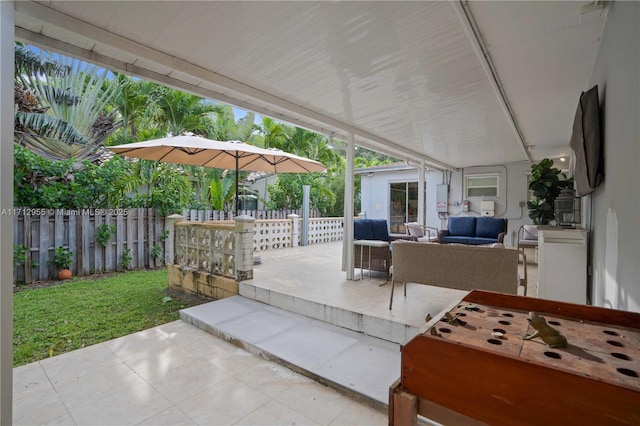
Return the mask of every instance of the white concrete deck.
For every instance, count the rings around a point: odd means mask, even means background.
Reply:
[[[342,242],[329,243],[270,251],[260,253],[263,263],[254,267],[254,279],[240,285],[240,292],[242,296],[343,327],[401,344],[412,338],[424,324],[427,313],[434,316],[452,303],[462,298],[468,292],[409,283],[407,287],[407,297],[403,297],[401,285],[396,283],[393,310],[388,309],[391,284],[387,282],[385,274],[380,272],[371,272],[364,270],[364,279],[360,280],[360,270],[356,269],[355,274],[358,281],[347,281],[345,272],[341,271]],[[537,264],[528,263],[529,278],[527,296],[535,296],[537,281]]]

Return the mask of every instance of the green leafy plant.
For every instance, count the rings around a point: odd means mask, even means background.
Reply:
[[[59,269],[70,269],[73,262],[73,253],[64,247],[60,246],[54,250],[54,254],[52,258],[48,260],[47,264],[51,264],[55,265]]]
[[[124,249],[121,264],[124,269],[128,269],[130,266],[133,259],[131,255],[131,249],[126,248],[128,249]]]
[[[16,245],[14,243],[13,248],[13,258],[14,266],[20,266],[24,264],[25,264],[26,260],[27,249],[24,245],[20,244]]]
[[[164,229],[161,233],[159,237],[162,242],[164,242],[169,236],[169,231],[168,229]]]
[[[112,235],[116,234],[116,229],[115,225],[100,224],[96,230],[96,234],[95,239],[101,246],[105,247],[109,241]]]
[[[553,161],[549,159],[545,158],[537,164],[532,164],[531,169],[531,178],[528,187],[533,193],[535,199],[528,202],[529,216],[536,225],[547,225],[550,221],[554,220],[554,203],[563,188],[573,187],[573,179],[567,179],[560,169],[553,167]]]
[[[150,254],[153,259],[157,259],[161,256],[163,251],[162,246],[158,245],[160,244],[155,243],[151,248],[150,250]]]
[[[31,67],[17,63],[18,68],[21,72],[16,74],[16,87],[33,95],[35,102],[28,108],[20,103],[15,113],[16,131],[14,135],[14,141],[45,157],[55,160],[73,159],[79,161],[87,159],[94,160],[100,156],[100,148],[107,137],[121,125],[121,121],[117,120],[117,112],[109,108],[109,103],[119,89],[118,85],[111,77],[109,72],[79,60],[57,55],[41,50],[42,61],[60,65],[61,73],[36,73]],[[19,54],[18,59],[27,59]]]

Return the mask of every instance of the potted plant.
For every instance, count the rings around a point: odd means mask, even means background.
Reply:
[[[555,200],[563,188],[572,188],[573,184],[573,179],[567,179],[560,169],[553,167],[553,161],[549,159],[545,158],[537,164],[532,164],[531,169],[531,178],[528,186],[533,192],[535,199],[527,203],[530,217],[536,225],[547,225],[550,221],[554,220],[554,206]]]
[[[57,247],[54,252],[53,257],[46,263],[50,264],[54,264],[59,272],[58,275],[58,279],[62,280],[71,278],[72,274],[70,268],[73,261],[73,253],[67,249],[63,247]]]

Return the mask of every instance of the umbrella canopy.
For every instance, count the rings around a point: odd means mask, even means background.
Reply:
[[[238,210],[238,186],[237,171],[258,171],[278,173],[306,173],[326,170],[325,166],[316,161],[275,149],[265,149],[237,141],[217,141],[191,135],[184,135],[108,147],[108,149],[118,154],[130,157],[163,162],[236,170],[236,214]]]

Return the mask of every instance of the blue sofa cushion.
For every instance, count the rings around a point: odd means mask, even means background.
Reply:
[[[384,219],[370,219],[373,236],[373,240],[389,241],[389,235],[387,225],[387,221]]]
[[[460,236],[445,236],[441,238],[441,243],[452,244],[469,244],[470,237]]]
[[[476,220],[475,237],[496,239],[500,233],[505,231],[505,219],[500,218],[486,217],[478,217]]]
[[[370,220],[366,220],[366,219],[354,220],[354,240],[375,240]]]
[[[472,245],[484,245],[493,244],[497,242],[497,238],[488,238],[476,237],[474,238],[469,238],[467,244]]]
[[[449,220],[449,236],[457,236],[474,237],[476,229],[476,217],[451,217]]]

